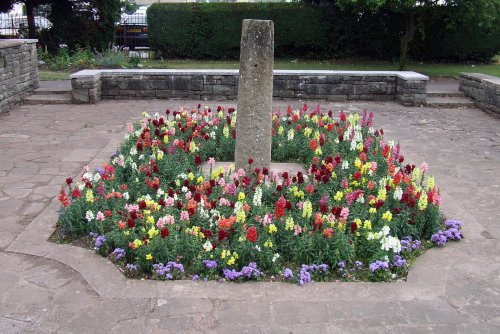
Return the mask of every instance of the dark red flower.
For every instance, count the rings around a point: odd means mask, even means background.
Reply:
[[[67,177],[69,178],[66,178],[66,181],[67,185],[71,185],[73,182],[73,181],[71,177]]]
[[[196,155],[195,158],[195,160],[194,161],[197,166],[201,165],[202,163],[202,159],[200,155]]]
[[[161,239],[162,238],[168,237],[170,233],[169,234],[169,229],[167,227],[163,227],[160,231],[161,235]]]
[[[221,241],[225,239],[228,235],[226,231],[224,230],[220,230],[218,234],[218,240]]]

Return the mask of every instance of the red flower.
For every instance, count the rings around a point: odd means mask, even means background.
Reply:
[[[284,197],[282,195],[277,202],[275,204],[275,209],[274,213],[276,218],[279,218],[283,216],[286,205],[286,201]]]
[[[66,181],[67,185],[71,185],[73,182],[73,181],[71,177],[67,177],[69,178],[66,178]]]
[[[79,189],[77,188],[75,188],[72,192],[72,196],[75,198],[77,198],[81,196],[81,193]]]
[[[315,151],[317,149],[318,145],[318,143],[313,139],[311,139],[309,143],[309,146],[312,151]]]
[[[254,159],[250,157],[248,159],[248,164],[251,165],[254,161]]]
[[[248,228],[247,231],[246,239],[251,242],[255,243],[257,240],[258,235],[257,234],[257,229],[253,226],[252,226]]]
[[[66,207],[70,205],[69,200],[69,198],[64,190],[65,189],[61,189],[59,197],[59,200],[64,207]]]

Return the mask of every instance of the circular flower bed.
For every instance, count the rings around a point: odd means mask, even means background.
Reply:
[[[373,114],[340,114],[336,120],[332,112],[322,113],[319,108],[308,110],[306,106],[296,111],[289,108],[285,114],[273,114],[272,161],[301,162],[307,173],[272,172],[254,165],[252,157],[248,159],[248,172],[235,170],[231,165],[217,167],[215,161],[232,161],[234,157],[236,112],[231,108],[225,112],[220,106],[217,111],[199,106],[194,110],[166,111],[167,116],[143,114],[141,121],[127,126],[128,132],[121,147],[108,163],[92,172],[86,167],[79,183],[67,178],[68,190],[62,189],[59,198],[62,204],[58,225],[61,236],[67,240],[88,235],[97,252],[117,263],[128,276],[164,279],[274,279],[289,280],[302,284],[315,280],[389,280],[405,276],[410,261],[434,242],[442,247],[448,240],[460,240],[460,222],[450,221],[442,222],[439,209],[441,197],[425,162],[419,167],[405,163],[398,144],[384,141],[382,129],[373,128]],[[202,163],[208,166],[203,174]]]

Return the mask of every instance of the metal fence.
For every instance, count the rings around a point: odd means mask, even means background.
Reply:
[[[28,21],[27,16],[22,15],[18,14],[0,14],[0,38],[28,38]],[[52,23],[42,13],[38,13],[34,18],[36,30],[39,32],[45,29],[49,29],[52,27]]]

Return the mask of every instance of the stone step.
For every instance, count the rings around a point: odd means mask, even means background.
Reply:
[[[458,91],[454,92],[444,91],[429,91],[427,92],[427,96],[428,98],[441,97],[445,98],[458,97],[465,97],[465,94],[462,92]]]
[[[38,88],[34,90],[33,94],[36,95],[47,95],[56,94],[58,95],[69,94],[71,93],[71,89],[63,89],[45,88]]]
[[[28,97],[24,100],[24,103],[28,105],[40,105],[63,104],[72,104],[71,95],[67,93],[68,94],[54,94],[36,95],[32,95]]]
[[[445,97],[431,97],[426,99],[426,106],[433,108],[447,108],[451,109],[462,108],[473,108],[476,106],[473,101],[466,98],[456,97],[447,98]]]

